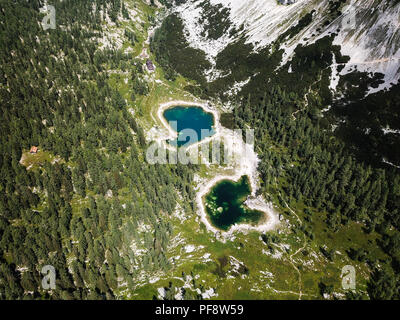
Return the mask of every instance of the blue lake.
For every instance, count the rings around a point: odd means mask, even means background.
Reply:
[[[206,112],[203,108],[195,106],[183,107],[185,106],[175,106],[164,111],[163,116],[174,130],[178,133],[178,140],[168,142],[172,145],[180,147],[184,145],[188,146],[208,137],[213,135],[215,132],[213,128],[214,124],[214,117],[212,113]],[[186,136],[188,131],[184,129],[192,129],[192,136]]]

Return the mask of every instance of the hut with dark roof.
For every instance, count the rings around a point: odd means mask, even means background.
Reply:
[[[154,71],[155,69],[154,65],[150,59],[149,58],[146,62],[147,69],[150,71]]]

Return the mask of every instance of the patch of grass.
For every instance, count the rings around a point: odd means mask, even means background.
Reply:
[[[50,162],[50,163],[56,159],[56,157],[48,151],[41,150],[39,146],[39,151],[35,154],[31,153],[28,151],[24,151],[22,154],[21,161],[20,161],[22,165],[23,165],[28,169],[36,169],[40,167],[46,162]]]

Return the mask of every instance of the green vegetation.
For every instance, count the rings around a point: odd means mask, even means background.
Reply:
[[[170,15],[164,19],[162,25],[156,32],[151,43],[151,49],[157,58],[158,63],[163,67],[166,78],[170,80],[175,80],[176,76],[176,72],[190,79],[196,80],[200,82],[204,81],[204,70],[210,67],[210,63],[206,59],[203,51],[189,47],[187,42],[183,33],[183,27],[181,19],[176,15]]]
[[[181,196],[189,203],[193,192],[191,188],[192,172],[188,166],[152,166],[143,161],[146,144],[141,126],[129,112],[128,108],[136,109],[130,97],[132,93],[139,98],[147,91],[135,84],[131,90],[119,85],[120,76],[108,72],[114,69],[130,72],[133,80],[141,76],[133,56],[116,48],[100,49],[92,37],[101,37],[99,31],[104,18],[98,12],[103,9],[115,21],[119,23],[118,15],[126,15],[127,11],[121,1],[107,1],[110,5],[106,11],[105,1],[60,1],[55,3],[58,27],[54,30],[43,31],[37,22],[42,20],[39,1],[20,2],[16,5],[1,0],[3,22],[0,28],[2,47],[0,59],[2,64],[0,92],[2,120],[0,127],[1,132],[0,235],[0,299],[38,298],[67,299],[110,299],[121,296],[123,290],[135,291],[140,270],[144,270],[149,274],[172,268],[165,254],[173,228],[166,218],[174,210],[177,197],[175,189],[181,190]],[[57,271],[56,289],[50,293],[42,290],[40,269],[47,264],[53,265]],[[40,146],[37,154],[26,153],[32,144]],[[126,34],[126,41],[132,44],[133,34]],[[188,214],[194,209],[189,205],[185,209]]]

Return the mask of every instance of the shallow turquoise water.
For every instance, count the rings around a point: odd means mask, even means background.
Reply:
[[[216,132],[213,130],[214,120],[214,116],[210,113],[206,112],[203,108],[195,106],[184,107],[182,106],[175,106],[164,111],[163,115],[173,129],[178,132],[178,140],[170,141],[170,144],[175,146],[178,145],[179,147],[184,145],[187,146],[200,141],[205,138],[211,136]],[[188,136],[185,136],[188,131],[184,129],[192,129],[192,135]],[[207,131],[202,131],[202,129]]]
[[[264,213],[256,210],[252,210],[248,208],[243,203],[251,193],[249,180],[247,176],[242,176],[238,182],[236,182],[229,180],[224,180],[215,185],[205,197],[206,211],[208,214],[213,225],[218,228],[225,231],[229,229],[234,224],[244,222],[244,223],[257,224],[264,215]]]

